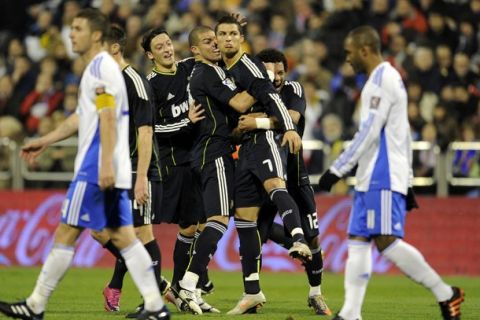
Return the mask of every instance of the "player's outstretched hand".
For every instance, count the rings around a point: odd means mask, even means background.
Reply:
[[[38,138],[27,142],[26,144],[21,147],[20,155],[22,159],[24,159],[29,165],[33,165],[36,157],[37,157],[47,148],[47,144],[43,142],[42,138]]]
[[[137,175],[134,188],[134,193],[137,204],[142,205],[146,204],[149,198],[148,189],[148,178],[145,176],[139,176]]]
[[[419,206],[416,200],[414,192],[412,187],[409,187],[408,190],[406,198],[406,209],[407,211],[411,211],[413,209],[418,209],[419,207]]]
[[[329,170],[327,170],[327,171],[323,173],[319,180],[318,184],[321,191],[325,191],[329,192],[334,184],[338,182],[339,181],[341,177],[339,177],[333,173]]]
[[[203,120],[206,117],[203,115],[205,111],[202,107],[201,104],[196,104],[196,103],[190,105],[188,115],[189,120],[194,124],[199,121]]]
[[[290,153],[295,154],[299,152],[301,148],[302,144],[302,142],[301,138],[296,131],[292,130],[289,130],[284,133],[281,146],[283,147],[284,146],[288,143]]]

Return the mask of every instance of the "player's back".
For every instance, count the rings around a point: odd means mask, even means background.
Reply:
[[[103,51],[94,57],[85,69],[80,85],[77,112],[79,116],[79,143],[77,156],[75,162],[75,175],[74,180],[85,181],[98,184],[98,178],[101,152],[99,112],[96,106],[96,100],[98,95],[107,94],[113,96],[115,101],[116,133],[116,142],[113,155],[116,181],[115,188],[129,189],[131,185],[131,164],[129,154],[129,112],[127,94],[124,80],[118,65],[107,52]]]
[[[279,93],[288,110],[293,110],[299,113],[300,117],[296,126],[298,134],[302,137],[304,132],[305,124],[306,101],[303,87],[298,81],[285,81]],[[306,185],[310,183],[307,170],[306,169],[303,158],[303,148],[301,148],[300,152],[295,154],[288,153],[287,160],[287,178],[289,187],[296,186]]]
[[[193,99],[205,109],[205,118],[197,123],[195,127],[193,136],[192,161],[192,166],[202,166],[206,163],[226,154],[232,153],[234,151],[231,139],[231,134],[233,126],[230,120],[230,115],[234,112],[227,103],[238,91],[235,85],[226,75],[222,68],[215,65],[197,62],[193,71],[190,82],[190,93]]]
[[[153,128],[154,119],[153,96],[151,88],[147,79],[131,66],[127,65],[122,71],[126,86],[129,105],[129,134],[130,156],[132,163],[132,167],[133,171],[136,171],[138,160],[138,128],[144,126],[148,126]],[[159,170],[158,147],[155,137],[153,137],[152,156],[148,172],[149,179],[157,181],[161,178],[161,174]]]

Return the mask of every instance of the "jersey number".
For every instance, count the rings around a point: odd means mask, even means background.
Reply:
[[[313,229],[318,229],[317,214],[316,212],[312,213],[307,215],[309,222],[310,228]]]
[[[262,163],[267,165],[268,167],[270,172],[273,172],[273,167],[272,163],[270,159],[267,159],[262,162]]]

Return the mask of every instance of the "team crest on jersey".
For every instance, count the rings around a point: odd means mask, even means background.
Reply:
[[[105,94],[106,92],[105,88],[106,87],[102,86],[95,89],[96,96],[97,95]]]
[[[370,104],[370,108],[373,109],[378,109],[381,99],[381,98],[377,96],[373,96],[371,99]]]
[[[225,78],[222,82],[223,84],[233,91],[237,88],[234,82],[229,78]]]

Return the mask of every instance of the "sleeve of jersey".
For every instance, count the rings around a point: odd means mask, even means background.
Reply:
[[[95,62],[99,65],[94,68],[95,75],[92,80],[93,82],[91,88],[93,88],[96,97],[103,95],[110,96],[115,99],[119,91],[118,87],[119,81],[124,81],[124,79],[117,64],[113,61],[105,59],[97,59],[98,62]]]
[[[145,100],[138,97],[135,102],[136,105],[134,107],[135,113],[134,118],[135,116],[135,120],[134,120],[136,128],[138,128],[142,126],[151,126],[153,123],[153,108],[151,100]]]
[[[333,173],[340,177],[345,176],[357,163],[360,158],[372,143],[379,139],[380,133],[386,122],[390,107],[390,102],[383,96],[372,94],[369,100],[370,102],[368,117],[360,123],[360,127],[350,144],[340,155],[330,168]]]
[[[286,131],[289,130],[295,130],[295,127],[286,107],[279,95],[275,90],[271,82],[266,75],[266,70],[262,63],[256,64],[253,60],[244,54],[238,63],[241,63],[242,67],[241,79],[236,79],[241,81],[243,87],[247,88],[247,92],[251,95],[265,107],[267,108],[269,115],[275,116],[278,120],[282,129]]]
[[[218,68],[212,67],[210,68],[206,68],[204,76],[204,85],[207,95],[216,99],[224,105],[227,106],[229,105],[229,101],[240,91],[230,79],[226,78],[225,74]]]
[[[290,82],[288,86],[283,87],[287,90],[286,95],[283,95],[285,104],[287,109],[296,111],[300,113],[305,118],[306,102],[303,89],[300,83],[296,82]]]

